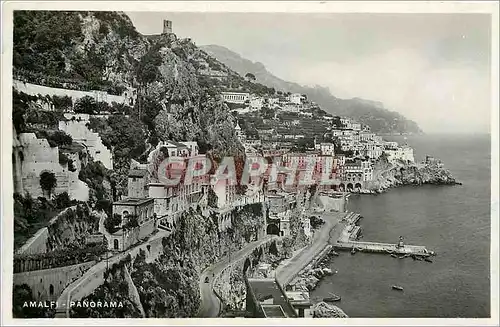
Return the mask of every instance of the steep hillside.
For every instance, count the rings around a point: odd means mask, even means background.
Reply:
[[[112,150],[118,195],[122,194],[126,185],[126,174],[131,159],[144,161],[147,150],[162,140],[170,139],[175,141],[194,140],[199,143],[201,152],[211,152],[214,157],[219,158],[227,154],[242,155],[243,149],[234,132],[235,120],[221,98],[217,83],[197,73],[196,60],[208,55],[195,46],[191,39],[179,39],[173,34],[147,36],[139,34],[126,14],[116,12],[15,11],[14,16],[14,78],[26,82],[57,88],[80,90],[101,90],[110,94],[121,95],[126,91],[135,94],[131,107],[122,111],[129,115],[114,114],[108,118],[92,118],[89,127],[100,134],[106,146]],[[21,125],[26,118],[26,112],[14,106],[15,122]],[[98,112],[104,103],[90,99],[86,105],[93,107],[90,111]],[[231,72],[237,82],[245,81],[238,74]],[[211,58],[212,65],[225,66]]]
[[[348,99],[341,99],[337,98],[331,94],[329,89],[321,86],[310,87],[302,86],[296,83],[286,81],[279,78],[270,73],[262,63],[251,61],[242,57],[238,54],[224,47],[216,45],[207,45],[200,47],[205,51],[219,60],[243,76],[247,73],[254,74],[258,82],[278,90],[289,91],[295,93],[306,94],[310,100],[314,101],[326,111],[333,114],[350,117],[355,119],[370,126],[373,131],[381,133],[420,133],[421,131],[417,124],[396,112],[385,109],[381,103],[358,98]]]

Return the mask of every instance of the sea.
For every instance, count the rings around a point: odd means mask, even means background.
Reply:
[[[350,195],[348,210],[360,213],[363,217],[359,224],[362,228],[363,241],[387,242],[396,243],[401,235],[407,244],[422,245],[437,253],[432,262],[415,261],[410,258],[400,259],[380,254],[340,252],[340,256],[333,259],[329,266],[338,274],[326,277],[310,295],[313,302],[319,301],[331,292],[342,297],[336,304],[350,317],[402,318],[423,317],[446,318],[490,318],[490,248],[491,228],[490,135],[421,135],[402,137],[386,137],[384,138],[413,146],[416,160],[421,161],[428,155],[441,159],[445,166],[462,185],[446,186],[407,186],[391,189],[381,195]],[[403,286],[404,292],[393,290],[392,285]]]

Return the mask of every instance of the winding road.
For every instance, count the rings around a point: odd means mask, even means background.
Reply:
[[[325,224],[314,236],[313,242],[293,258],[285,265],[279,268],[276,274],[279,283],[283,285],[287,284],[328,245],[332,237],[331,232],[335,230],[335,234],[340,234],[342,228],[334,228],[347,213],[341,212],[334,212],[320,215],[325,220]],[[217,317],[220,312],[220,302],[213,290],[213,283],[215,278],[227,267],[247,257],[252,251],[268,241],[278,237],[273,235],[251,243],[237,252],[231,255],[231,260],[227,257],[204,270],[200,276],[200,282],[199,280],[201,303],[198,317]],[[209,283],[204,283],[207,277],[209,278]]]
[[[310,245],[308,246],[285,265],[278,268],[276,272],[276,276],[280,284],[284,287],[306,266],[330,243],[330,239],[336,237],[331,235],[331,231],[343,230],[340,228],[335,228],[347,213],[341,212],[333,212],[320,215],[320,216],[325,222],[319,231],[315,233],[314,238]]]

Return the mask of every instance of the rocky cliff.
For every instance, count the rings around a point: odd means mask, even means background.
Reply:
[[[306,94],[308,98],[321,106],[321,108],[330,113],[350,117],[370,126],[372,131],[379,133],[421,133],[419,126],[413,121],[406,118],[397,112],[386,109],[383,104],[358,98],[348,99],[341,99],[333,96],[328,88],[319,86],[310,87],[300,85],[296,83],[283,80],[269,72],[263,64],[258,62],[253,62],[226,48],[218,45],[207,45],[202,47],[202,49],[216,58],[243,76],[247,73],[254,74],[258,82],[273,88],[277,90],[288,91],[295,93]]]

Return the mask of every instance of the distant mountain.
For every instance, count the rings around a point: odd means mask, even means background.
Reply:
[[[222,46],[216,45],[207,45],[199,47],[203,50],[238,73],[243,76],[247,73],[251,73],[255,75],[257,82],[282,91],[289,91],[293,93],[297,93],[306,94],[309,100],[316,102],[321,108],[330,113],[338,115],[350,117],[370,126],[374,132],[385,133],[423,133],[418,125],[413,121],[394,111],[387,110],[381,102],[373,101],[360,98],[346,99],[337,98],[331,94],[330,90],[326,87],[319,86],[311,87],[303,86],[293,82],[286,81],[271,74],[261,62],[253,62],[230,50]]]

